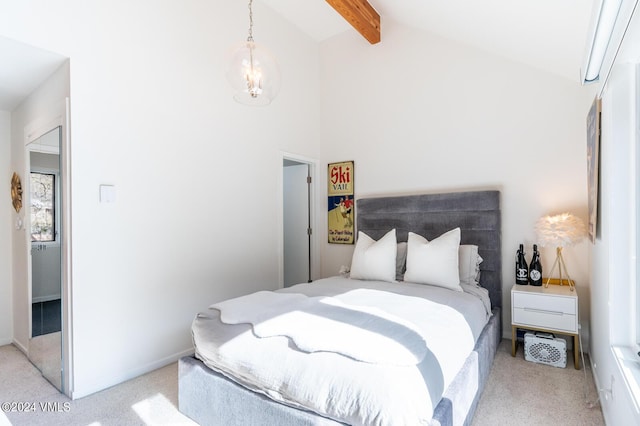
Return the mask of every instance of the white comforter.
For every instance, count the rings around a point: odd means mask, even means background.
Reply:
[[[262,393],[277,401],[296,407],[304,408],[342,422],[358,425],[406,425],[429,424],[435,406],[471,351],[489,316],[484,303],[476,295],[423,285],[361,281],[335,277],[308,284],[302,284],[275,292],[261,292],[213,305],[208,311],[198,314],[192,328],[197,357],[210,367],[252,390]]]

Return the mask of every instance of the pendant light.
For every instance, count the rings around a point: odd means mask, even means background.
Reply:
[[[233,52],[229,68],[227,72],[227,79],[236,92],[234,99],[242,104],[258,106],[269,105],[276,95],[279,89],[280,79],[278,65],[268,50],[256,44],[253,39],[253,19],[252,6],[253,0],[249,0],[249,28],[247,40]]]

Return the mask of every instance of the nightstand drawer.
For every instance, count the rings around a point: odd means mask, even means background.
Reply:
[[[528,309],[538,311],[548,311],[552,313],[561,313],[575,316],[577,312],[577,298],[573,297],[556,297],[545,294],[519,293],[513,292],[513,308]]]
[[[512,311],[513,314],[512,323],[516,325],[529,326],[537,328],[542,328],[566,331],[572,333],[577,333],[577,326],[576,315],[569,314],[547,308],[539,310],[528,307],[524,308],[515,307]]]
[[[579,370],[579,351],[575,350],[579,345],[578,295],[576,289],[565,286],[551,285],[547,287],[542,286],[512,285],[511,294],[512,356],[516,356],[518,342],[517,333],[518,329],[530,330],[571,335],[573,339],[574,348],[574,367]]]

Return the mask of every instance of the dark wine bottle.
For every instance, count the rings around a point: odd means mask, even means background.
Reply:
[[[532,260],[529,269],[529,284],[533,286],[542,286],[542,268],[539,254],[536,243],[533,246],[533,251]]]
[[[515,278],[516,284],[521,285],[528,285],[528,269],[524,251],[523,244],[519,244],[519,250],[517,251],[515,269]]]

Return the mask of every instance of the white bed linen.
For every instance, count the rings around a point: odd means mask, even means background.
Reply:
[[[334,352],[363,362],[402,365],[414,365],[420,363],[426,354],[426,343],[419,330],[410,322],[372,306],[388,305],[394,299],[401,299],[399,303],[408,302],[406,296],[370,289],[356,289],[340,295],[309,297],[303,294],[262,291],[212,305],[211,307],[220,311],[222,323],[231,324],[251,323],[254,335],[263,338],[279,336],[286,336],[296,348],[304,352]],[[431,303],[436,310],[439,306],[423,299],[412,298],[422,304]],[[357,300],[357,304],[349,303],[348,299]],[[384,351],[377,350],[384,346]],[[462,317],[457,321],[465,321]]]
[[[264,394],[275,400],[295,407],[307,409],[336,420],[355,425],[405,425],[428,424],[443,393],[468,356],[488,318],[483,302],[476,295],[425,285],[363,281],[334,277],[281,290],[278,293],[300,293],[311,297],[324,296],[337,297],[345,304],[356,305],[362,302],[362,294],[356,290],[362,288],[391,292],[394,296],[375,302],[373,307],[412,323],[427,343],[424,359],[417,365],[398,365],[361,362],[337,353],[325,351],[308,353],[298,349],[288,337],[280,336],[260,338],[255,335],[251,323],[228,325],[220,321],[220,311],[213,308],[196,316],[192,328],[196,354],[206,365],[250,389]]]

